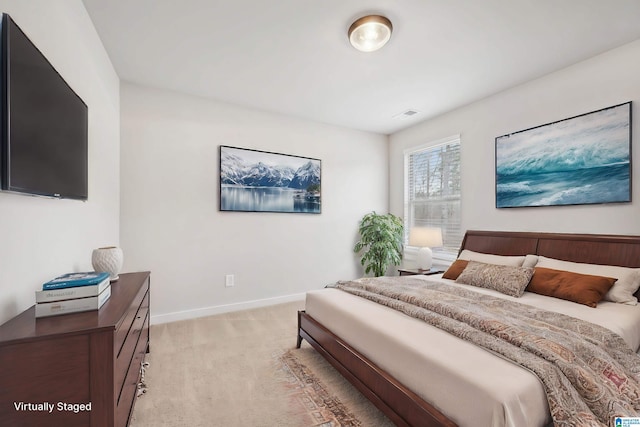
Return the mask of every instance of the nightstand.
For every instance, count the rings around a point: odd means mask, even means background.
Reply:
[[[432,275],[437,274],[444,273],[444,271],[433,268],[425,270],[419,269],[405,269],[403,268],[398,270],[400,276],[415,275]]]

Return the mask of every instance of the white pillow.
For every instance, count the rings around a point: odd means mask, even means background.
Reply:
[[[538,261],[538,257],[537,255],[527,254],[523,263],[522,266],[532,268],[530,267],[535,267]]]
[[[542,256],[538,256],[538,263],[534,266],[573,272],[614,278],[618,279],[604,297],[603,300],[632,305],[636,305],[638,301],[634,294],[640,287],[640,268],[632,268],[617,266],[604,265],[570,262],[546,257]]]
[[[463,260],[481,262],[487,264],[501,265],[521,267],[525,259],[525,256],[505,256],[490,254],[482,253],[464,249],[457,258]]]

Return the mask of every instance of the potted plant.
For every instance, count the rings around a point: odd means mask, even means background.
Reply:
[[[376,277],[383,276],[390,265],[399,265],[402,259],[403,239],[403,223],[400,218],[392,214],[379,215],[375,212],[371,212],[363,217],[359,224],[359,229],[360,239],[356,244],[353,251],[357,253],[362,253],[361,265],[365,266],[366,275],[372,271]]]

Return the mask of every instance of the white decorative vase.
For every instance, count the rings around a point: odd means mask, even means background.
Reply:
[[[109,247],[105,247],[94,249],[92,253],[92,266],[96,272],[108,272],[110,275],[110,281],[115,281],[119,279],[119,273],[121,270],[123,263],[123,251],[118,247],[113,246]]]

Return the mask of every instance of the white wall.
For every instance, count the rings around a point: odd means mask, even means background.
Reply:
[[[352,249],[357,237],[357,224],[362,215],[372,210],[385,213],[388,208],[388,142],[386,136],[346,129],[248,109],[185,95],[123,83],[121,89],[121,113],[122,132],[121,161],[122,172],[121,243],[125,256],[124,271],[147,270],[152,271],[152,322],[156,323],[299,298],[303,292],[346,278],[358,277],[362,272]],[[219,145],[226,145],[322,159],[322,214],[305,214],[218,212]],[[225,288],[226,274],[235,274],[235,287]]]
[[[547,76],[511,89],[397,133],[390,137],[390,207],[393,214],[403,214],[403,150],[455,134],[461,134],[462,152],[462,229],[510,230],[588,233],[640,234],[640,173],[632,173],[632,203],[621,204],[503,209],[495,209],[495,170],[494,149],[495,137],[626,102],[632,100],[632,132],[633,138],[632,167],[640,165],[640,151],[635,147],[640,134],[640,40]]]
[[[41,0],[0,0],[0,11],[8,13],[88,106],[89,118],[89,197],[87,202],[41,198],[0,192],[0,324],[34,304],[34,292],[48,279],[67,272],[91,270],[91,252],[93,248],[110,244],[119,244],[119,80],[80,0],[55,1]]]

